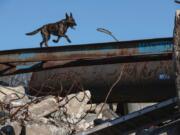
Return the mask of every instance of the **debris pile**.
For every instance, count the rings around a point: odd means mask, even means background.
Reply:
[[[26,94],[25,90],[22,86],[14,87],[0,86],[0,100],[1,104],[0,115],[0,134],[11,135],[64,135],[75,134],[86,130],[104,122],[108,120],[111,120],[118,117],[110,108],[108,104],[91,104],[91,94],[89,90],[86,90],[71,94],[66,95],[65,97],[61,97],[52,95],[37,97]]]

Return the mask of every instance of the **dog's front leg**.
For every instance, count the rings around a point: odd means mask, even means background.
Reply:
[[[54,38],[53,42],[55,43],[59,42],[60,38],[60,36],[58,36],[56,40]]]
[[[71,43],[71,41],[67,35],[64,35],[64,36],[69,43]]]

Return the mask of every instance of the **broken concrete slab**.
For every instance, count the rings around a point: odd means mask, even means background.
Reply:
[[[95,112],[95,110],[97,106],[97,104],[87,104],[85,108],[85,112]]]
[[[71,134],[71,132],[70,128],[69,128],[66,126],[62,127],[64,126],[58,127],[57,126],[50,124],[39,124],[33,123],[31,124],[27,124],[25,130],[26,131],[26,135],[67,135]]]
[[[11,122],[11,126],[13,127],[15,135],[20,135],[22,128],[21,124],[19,122],[15,121],[13,122]]]
[[[83,117],[85,118],[83,119],[78,123],[75,125],[76,132],[88,130],[86,129],[91,128],[94,126],[94,120],[97,119],[97,114],[89,113],[85,116],[87,117]]]
[[[77,94],[71,94],[64,97],[53,96],[39,97],[33,97],[32,99],[22,94],[21,98],[19,98],[19,95],[15,93],[5,94],[3,98],[3,103],[7,104],[7,107],[2,108],[7,111],[12,116],[13,123],[9,117],[6,118],[8,119],[4,121],[7,126],[3,128],[5,133],[7,131],[9,135],[9,130],[12,131],[13,135],[20,135],[18,134],[27,135],[65,135],[69,135],[69,134],[87,130],[89,128],[94,127],[94,121],[98,116],[98,110],[99,112],[103,104],[99,105],[95,104],[90,104],[91,94],[87,89],[86,91],[75,93]],[[109,109],[109,105],[105,104],[102,111]],[[101,118],[103,118],[103,114],[101,111]],[[22,125],[17,122],[22,122]]]
[[[15,94],[20,98],[22,98],[25,94],[25,90],[23,86],[12,87],[0,86],[0,101],[2,102],[4,100],[5,96],[13,94]]]
[[[4,104],[10,104],[10,102],[15,100],[19,99],[18,95],[14,93],[7,95],[4,96],[3,101]]]
[[[14,100],[10,102],[11,109],[13,107],[18,107],[23,106],[30,102],[32,102],[27,98],[21,98],[23,99]]]
[[[87,91],[76,93],[78,94],[71,94],[64,98],[64,99],[60,104],[64,105],[62,104],[64,104],[65,109],[66,107],[65,113],[71,118],[79,118],[84,114],[86,110],[86,106],[89,101],[91,98],[91,96],[90,91],[86,90]]]
[[[33,104],[29,106],[28,110],[31,116],[32,114],[32,116],[35,115],[37,117],[41,117],[46,116],[54,112],[59,109],[57,101],[55,97],[49,97],[45,99],[40,101],[39,103]]]

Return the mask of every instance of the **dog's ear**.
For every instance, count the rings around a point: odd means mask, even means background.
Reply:
[[[69,17],[67,13],[65,15],[67,20]]]
[[[72,19],[73,16],[71,12],[70,11],[70,16]]]

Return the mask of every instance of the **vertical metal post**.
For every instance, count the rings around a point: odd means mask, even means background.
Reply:
[[[178,99],[179,105],[180,107],[180,10],[177,10],[176,13],[175,20],[174,35],[174,49],[173,47],[174,51],[173,49],[174,52],[173,57],[175,70],[176,80],[176,86]]]

